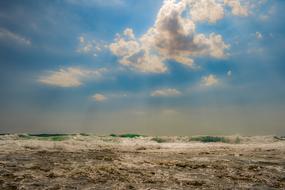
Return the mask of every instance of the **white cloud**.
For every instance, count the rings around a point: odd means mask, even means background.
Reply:
[[[97,102],[102,102],[107,100],[108,99],[105,95],[97,93],[93,96],[91,97]]]
[[[232,76],[232,71],[230,69],[227,73],[227,76],[230,77]]]
[[[44,75],[39,77],[38,81],[43,84],[67,88],[68,87],[76,87],[80,86],[85,79],[92,77],[97,79],[101,77],[104,72],[106,72],[106,69],[104,68],[99,69],[95,70],[89,70],[72,67],[69,67],[64,69],[60,69],[57,71],[51,71]]]
[[[105,46],[104,42],[95,40],[96,39],[91,40],[87,40],[84,36],[80,36],[78,37],[79,43],[77,50],[78,53],[86,54],[90,54],[94,56],[98,56],[96,55],[101,52],[105,47]]]
[[[130,96],[126,93],[122,92],[114,92],[116,93],[111,93],[107,94],[97,93],[92,96],[91,95],[91,99],[98,102],[102,102],[108,100],[115,100],[122,99]]]
[[[177,96],[181,95],[181,92],[177,90],[172,88],[167,88],[169,89],[162,89],[156,90],[151,93],[151,96],[156,97],[164,96],[165,97]]]
[[[0,28],[0,40],[3,40],[12,41],[16,43],[21,44],[28,46],[31,45],[31,41],[28,39],[20,35],[10,31],[4,28]]]
[[[193,1],[193,0],[191,2],[191,10],[190,14],[192,19],[195,21],[207,21],[211,23],[214,23],[224,17],[224,9],[222,5],[223,4],[216,3],[216,1],[214,0],[198,0]]]
[[[135,39],[129,38],[130,34],[125,29],[124,36],[122,36],[118,35],[114,43],[110,44],[109,48],[114,55],[116,55],[121,58],[119,61],[120,64],[136,69],[143,72],[149,72],[158,73],[165,72],[167,69],[165,65],[163,64],[161,59],[158,55],[154,55],[152,54],[147,50],[143,48],[141,43]]]
[[[249,14],[248,11],[247,7],[241,5],[241,4],[239,0],[224,0],[224,3],[230,7],[231,7],[232,11],[233,16],[234,15],[241,16],[247,16]]]
[[[210,75],[203,77],[202,78],[202,84],[205,86],[212,86],[218,84],[218,80],[216,76],[211,74]]]
[[[124,57],[125,56],[130,56],[138,52],[139,52],[140,48],[140,44],[135,40],[128,40],[120,36],[118,36],[115,42],[115,43],[110,44],[110,49],[112,53],[118,56]]]
[[[224,56],[224,50],[228,47],[223,41],[222,36],[213,33],[208,37],[203,34],[195,32],[196,27],[194,21],[188,18],[183,16],[184,11],[187,10],[188,5],[182,2],[176,3],[173,1],[165,1],[164,5],[163,5],[158,14],[155,25],[144,37],[148,42],[152,42],[154,49],[158,50],[159,54],[165,57],[165,59],[173,59],[177,61],[182,57],[183,60],[187,60],[188,64],[192,62],[192,57],[203,56],[211,56],[220,58]]]
[[[260,32],[256,32],[255,34],[257,39],[259,40],[263,38],[263,36]]]
[[[124,31],[124,35],[130,38],[130,39],[134,39],[135,37],[133,30],[130,28],[126,28]]]
[[[208,35],[196,32],[196,22],[205,22],[214,23],[221,19],[225,16],[224,11],[226,6],[230,6],[234,15],[248,15],[247,8],[242,6],[239,0],[202,0],[198,1],[194,0],[182,0],[178,1],[174,0],[165,0],[157,15],[155,23],[147,32],[140,37],[136,38],[131,28],[125,29],[122,36],[118,34],[114,42],[109,45],[110,51],[119,58],[119,63],[126,66],[145,72],[163,73],[167,71],[167,67],[164,62],[168,60],[173,60],[192,68],[195,66],[194,59],[197,57],[205,56],[212,57],[219,59],[225,58],[227,55],[226,51],[230,46],[224,42],[223,37],[219,34],[211,33]],[[189,13],[190,15],[184,14]]]

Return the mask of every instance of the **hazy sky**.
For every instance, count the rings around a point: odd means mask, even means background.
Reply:
[[[285,1],[281,0],[135,0],[52,0],[48,1],[28,0],[0,1],[0,132],[32,132],[36,133],[57,132],[69,133],[78,132],[90,132],[99,134],[120,133],[130,132],[157,135],[237,134],[251,135],[266,134],[285,134],[285,13]]]

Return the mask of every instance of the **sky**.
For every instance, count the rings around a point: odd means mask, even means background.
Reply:
[[[110,0],[52,0],[48,1],[28,0],[12,0],[0,2],[0,133],[69,133],[86,132],[98,134],[123,133],[138,133],[148,135],[258,135],[285,134],[285,60],[285,1],[281,0]]]

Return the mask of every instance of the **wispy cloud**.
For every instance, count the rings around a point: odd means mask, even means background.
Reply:
[[[151,96],[156,97],[161,97],[159,96],[166,97],[170,97],[177,96],[181,95],[181,92],[176,89],[172,88],[168,88],[166,89],[162,89],[156,90],[151,93]]]
[[[106,44],[105,46],[104,42],[96,40],[95,39],[91,40],[85,39],[87,38],[82,35],[78,37],[79,43],[77,50],[75,50],[79,53],[85,54],[89,54],[95,56],[106,48]]]
[[[129,97],[127,93],[117,92],[113,92],[111,93],[96,93],[93,95],[91,97],[92,100],[98,102],[102,102],[107,100],[118,101],[119,99],[123,99],[124,98]]]
[[[82,82],[88,78],[92,77],[97,79],[101,78],[103,73],[107,71],[107,69],[103,68],[102,68],[95,70],[90,70],[73,67],[69,67],[64,69],[60,69],[57,71],[52,71],[46,72],[48,73],[44,75],[39,77],[38,81],[43,84],[67,88],[68,87],[77,87],[82,85]]]
[[[4,28],[0,28],[0,40],[5,41],[11,41],[15,43],[24,45],[28,46],[31,45],[31,41],[28,39],[16,33],[10,31]]]
[[[107,100],[108,99],[105,95],[98,93],[96,93],[96,94],[92,96],[92,99],[97,102],[102,102]]]

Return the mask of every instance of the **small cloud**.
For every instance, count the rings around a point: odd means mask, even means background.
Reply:
[[[4,28],[0,28],[0,40],[7,41],[12,41],[16,43],[28,46],[31,45],[31,41],[28,39],[20,35],[10,31]]]
[[[95,100],[97,102],[102,102],[107,100],[108,99],[105,95],[97,93],[93,96],[92,95],[93,100]]]
[[[230,69],[227,73],[227,76],[230,77],[232,76],[232,71]]]
[[[218,80],[216,76],[211,74],[202,78],[202,84],[205,86],[212,86],[218,84]]]
[[[105,94],[97,93],[95,95],[91,96],[92,99],[97,102],[102,102],[108,100],[108,99],[113,100],[124,98],[128,97],[129,96],[125,93],[116,92],[116,93]]]
[[[248,8],[246,6],[242,6],[239,0],[224,0],[224,3],[230,7],[231,7],[232,10],[232,14],[238,16],[248,16],[249,12],[248,13]]]
[[[79,53],[84,54],[88,54],[92,55],[96,57],[97,56],[99,52],[103,51],[104,48],[105,50],[105,46],[104,42],[95,40],[87,40],[84,36],[80,36],[78,37],[79,43],[78,47],[76,51]]]
[[[181,92],[177,90],[172,88],[167,88],[169,89],[162,89],[156,90],[151,93],[151,96],[156,97],[164,96],[165,97],[177,96],[181,95]]]
[[[97,79],[101,78],[102,74],[107,71],[106,68],[102,68],[95,70],[90,70],[82,69],[74,67],[70,67],[63,69],[64,68],[57,70],[59,71],[49,71],[48,73],[44,75],[39,77],[38,81],[43,84],[55,86],[67,88],[68,87],[76,87],[81,86],[84,79],[92,77]]]
[[[260,40],[264,37],[263,36],[260,32],[256,32],[255,34],[257,39]]]
[[[124,35],[129,38],[132,39],[136,38],[135,37],[133,30],[130,28],[126,28],[124,31]]]

